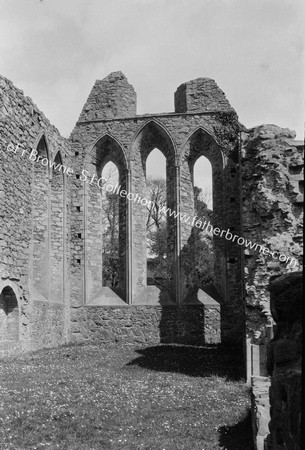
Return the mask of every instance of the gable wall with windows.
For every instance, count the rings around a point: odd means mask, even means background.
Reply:
[[[294,256],[300,261],[302,250],[300,239],[301,207],[303,203],[302,160],[302,144],[294,142],[293,133],[273,126],[246,130],[238,121],[237,115],[213,79],[201,78],[182,84],[175,93],[175,111],[170,113],[136,115],[136,92],[121,72],[116,72],[95,83],[69,139],[63,138],[31,100],[4,77],[0,78],[1,107],[0,112],[0,221],[0,356],[75,341],[98,340],[102,342],[125,342],[232,343],[242,350],[245,330],[245,303],[255,304],[263,295],[268,303],[266,288],[271,267],[275,262],[254,252],[250,254],[242,247],[219,233],[225,231]],[[173,214],[167,216],[167,277],[161,287],[147,284],[147,254],[145,220],[147,212],[146,183],[146,161],[153,148],[158,148],[166,158],[167,206]],[[193,167],[201,156],[207,157],[213,168],[213,227],[220,230],[214,237],[215,259],[215,284],[212,290],[200,291],[194,280],[194,254],[193,230],[196,225],[193,189]],[[119,198],[119,280],[114,288],[105,285],[103,278],[103,218],[100,180],[104,166],[110,161],[117,165],[119,181],[116,191]],[[277,196],[283,200],[271,202]]]
[[[68,212],[70,208],[69,181],[62,171],[53,171],[49,165],[61,156],[63,164],[69,165],[69,144],[50,123],[36,105],[8,80],[1,76],[0,81],[1,111],[0,116],[0,141],[1,145],[0,184],[0,247],[0,281],[1,315],[0,356],[15,354],[24,351],[57,345],[67,341],[69,326],[69,275],[70,253],[69,249],[70,231],[70,220]],[[35,156],[42,156],[38,162],[34,161]],[[30,158],[33,149],[36,153]]]

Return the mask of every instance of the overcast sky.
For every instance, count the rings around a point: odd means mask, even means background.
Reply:
[[[20,0],[0,0],[0,73],[10,79],[30,97],[65,137],[70,134],[95,80],[103,78],[113,71],[121,70],[136,89],[138,101],[137,113],[174,111],[174,92],[181,83],[199,77],[212,77],[224,92],[245,126],[250,127],[264,123],[271,123],[296,130],[298,139],[304,138],[304,38],[305,0]]]

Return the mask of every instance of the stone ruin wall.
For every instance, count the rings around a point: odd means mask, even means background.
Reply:
[[[41,154],[48,152],[48,157],[52,162],[59,149],[65,162],[69,156],[69,146],[67,140],[61,137],[57,130],[38,109],[36,105],[8,80],[1,76],[0,81],[0,154],[1,158],[0,171],[0,218],[1,222],[0,233],[0,356],[62,344],[68,340],[69,320],[69,273],[67,269],[69,262],[69,248],[67,244],[70,237],[70,218],[58,200],[59,186],[55,174],[51,182],[52,175],[40,163],[34,164],[28,159],[31,150],[40,148]],[[65,202],[65,209],[69,211],[69,193],[66,180],[65,187],[60,182],[62,198]],[[26,151],[22,157],[22,149]],[[65,268],[62,266],[65,258]],[[56,272],[59,267],[61,273]],[[66,253],[64,258],[63,247]],[[66,244],[62,245],[65,238]]]
[[[111,76],[96,83],[69,140],[64,139],[30,100],[8,80],[1,77],[0,127],[1,131],[0,200],[1,227],[0,232],[0,307],[2,326],[6,319],[3,305],[14,305],[14,295],[18,304],[18,328],[15,314],[2,328],[0,351],[10,353],[61,344],[68,341],[97,338],[103,342],[119,340],[125,335],[136,342],[148,342],[142,326],[151,317],[146,334],[155,343],[157,338],[155,322],[162,319],[162,308],[157,305],[151,315],[147,306],[121,307],[83,305],[94,299],[100,286],[96,281],[100,268],[100,250],[95,241],[101,231],[97,223],[100,213],[96,190],[79,179],[82,168],[96,171],[92,151],[103,135],[114,137],[109,151],[118,152],[118,141],[130,162],[130,167],[122,173],[122,181],[132,189],[142,183],[143,177],[138,151],[146,152],[158,142],[181,174],[180,211],[191,215],[192,193],[189,177],[190,169],[182,153],[193,158],[201,151],[200,144],[210,149],[212,158],[216,151],[204,130],[216,136],[226,160],[225,182],[221,179],[214,187],[214,194],[221,181],[225,188],[223,202],[216,206],[216,222],[218,226],[299,259],[302,252],[300,237],[301,228],[302,168],[301,144],[295,141],[293,132],[273,126],[262,126],[243,132],[241,136],[242,154],[232,145],[236,123],[232,122],[232,109],[216,84],[206,82],[199,86],[196,79],[179,87],[175,95],[175,113],[136,116],[136,99],[134,90],[120,74],[115,84]],[[244,320],[242,282],[242,247],[219,238],[218,243],[219,268],[219,286],[226,290],[227,303],[222,304],[222,329],[229,333],[242,327]],[[284,266],[261,254],[245,253],[244,260],[246,271],[246,303],[252,306],[260,305],[260,311],[269,303],[266,288],[270,275],[286,270]],[[19,143],[29,152],[34,148],[53,161],[59,149],[63,164],[73,169],[73,176],[65,178],[64,184],[54,174],[45,172],[43,167],[16,153],[6,150],[9,143],[15,146]],[[144,286],[143,261],[143,237],[139,229],[143,213],[138,205],[134,212],[134,270],[132,274],[135,298]],[[217,309],[213,305],[207,314],[212,318],[207,331],[210,340],[219,332],[216,324]],[[179,322],[176,313],[168,313],[167,323],[170,337]],[[181,230],[181,243],[186,242],[189,230],[184,224]],[[200,127],[198,132],[184,149],[185,144],[192,132]],[[219,112],[215,115],[215,92],[217,92]],[[129,171],[134,169],[135,181],[132,186]],[[65,230],[59,240],[53,238],[61,229]],[[7,344],[8,330],[12,330],[10,347]],[[225,289],[225,280],[229,281],[230,291]],[[174,143],[175,155],[170,149],[170,142]],[[190,325],[190,336],[197,334]],[[243,231],[241,225],[241,207],[244,225]],[[202,87],[201,95],[195,95],[196,91]],[[216,169],[214,176],[217,181],[219,175]],[[14,339],[18,330],[19,343]],[[123,322],[125,331],[119,332]],[[150,140],[155,133],[157,141]],[[227,258],[223,259],[225,245]]]
[[[139,305],[131,307],[126,304],[118,306],[91,306],[72,308],[71,313],[71,342],[95,341],[101,344],[118,343],[132,343],[140,345],[167,343],[198,345],[219,344],[221,338],[220,319],[220,306],[216,303],[201,306],[195,305],[183,306],[179,308],[175,306],[155,306]]]
[[[246,130],[242,133],[242,184],[243,206],[243,233],[244,237],[269,249],[291,258],[294,262],[279,261],[279,259],[255,250],[245,249],[244,255],[245,271],[247,315],[247,331],[251,334],[256,331],[258,332],[268,316],[270,317],[269,294],[267,287],[271,276],[284,274],[290,271],[302,270],[303,244],[304,169],[304,142],[295,140],[295,132],[272,125],[262,125],[252,129]]]
[[[167,180],[168,206],[174,210],[190,216],[194,215],[193,205],[191,164],[202,154],[210,158],[214,173],[214,221],[221,230],[231,227],[240,233],[240,196],[236,126],[238,122],[235,112],[213,80],[198,79],[181,86],[175,94],[175,113],[136,115],[136,95],[123,73],[117,72],[95,83],[71,136],[71,141],[76,179],[73,183],[72,196],[72,322],[71,335],[73,340],[87,339],[88,333],[84,333],[86,317],[90,329],[98,339],[101,334],[100,308],[107,310],[107,331],[110,336],[121,334],[116,315],[128,315],[129,335],[142,321],[139,306],[155,304],[156,314],[160,316],[159,289],[154,286],[146,286],[146,232],[145,227],[146,207],[126,201],[124,206],[125,214],[123,220],[125,224],[128,216],[127,229],[120,225],[121,257],[123,268],[126,260],[131,262],[121,284],[121,292],[119,296],[110,289],[102,286],[100,272],[102,264],[101,249],[101,229],[97,226],[101,222],[100,189],[88,181],[95,174],[101,175],[103,166],[110,160],[118,166],[121,188],[145,196],[145,162],[150,151],[156,147],[162,151],[167,160]],[[241,264],[241,249],[218,237],[216,241],[217,255],[217,286],[223,299],[222,308],[222,335],[226,340],[233,336],[242,342],[244,316],[243,311]],[[183,253],[189,240],[191,229],[189,225],[181,223],[180,237],[177,228],[177,221],[168,219],[169,230],[168,253],[172,263],[173,283],[164,294],[165,303],[161,309],[162,322],[168,318],[169,329],[172,329],[172,313],[167,314],[175,303],[184,302],[187,292],[183,270]],[[207,95],[203,96],[200,88],[197,98],[194,92],[203,83]],[[82,183],[80,175],[85,167],[89,179]],[[125,302],[131,305],[132,313],[127,312]],[[97,321],[92,320],[94,308],[96,312]],[[147,315],[148,322],[153,321],[153,316]],[[196,333],[192,332],[192,339],[196,340]],[[215,335],[219,327],[215,322]],[[181,106],[183,95],[185,107]],[[217,142],[210,137],[214,135]],[[182,256],[177,258],[179,251]]]
[[[293,272],[271,279],[269,288],[271,299],[271,309],[273,317],[277,324],[275,338],[270,342],[268,356],[268,369],[271,376],[270,399],[270,411],[271,419],[269,425],[270,433],[265,441],[265,450],[284,450],[288,449],[299,450],[303,449],[301,440],[302,404],[304,397],[302,393],[302,331],[303,277],[301,272]]]

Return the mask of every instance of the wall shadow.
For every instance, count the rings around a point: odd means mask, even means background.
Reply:
[[[217,334],[212,334],[218,322],[218,326],[220,326],[219,319],[213,321],[209,324],[210,317],[206,317],[206,310],[204,305],[198,301],[196,302],[192,300],[191,302],[181,305],[166,305],[164,302],[160,303],[162,307],[159,327],[160,343],[165,344],[175,344],[201,346],[209,344],[220,344],[220,336],[217,340]]]
[[[219,441],[219,445],[227,450],[254,450],[254,444],[252,436],[252,431],[251,412],[249,408],[247,416],[240,420],[237,424],[230,426],[224,426],[219,428],[219,434],[220,432]]]
[[[227,378],[227,380],[236,381],[243,379],[243,365],[240,356],[234,348],[221,345],[216,346],[214,345],[197,347],[186,345],[163,344],[135,350],[140,355],[126,365],[131,366],[137,366],[155,371],[179,373],[196,377],[208,377],[213,375]]]

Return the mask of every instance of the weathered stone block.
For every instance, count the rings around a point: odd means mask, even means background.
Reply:
[[[219,88],[214,80],[207,78],[200,78],[184,83],[178,87],[175,93],[175,112],[197,112],[219,110],[232,110],[232,108],[227,100],[223,91]]]

